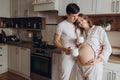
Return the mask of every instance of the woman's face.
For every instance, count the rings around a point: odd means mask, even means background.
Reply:
[[[79,27],[84,28],[88,26],[89,26],[87,20],[81,17],[78,17],[78,23]]]

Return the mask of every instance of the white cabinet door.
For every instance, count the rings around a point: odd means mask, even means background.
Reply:
[[[59,0],[59,8],[58,15],[61,16],[65,16],[66,14],[66,7],[68,4],[73,2],[73,0]]]
[[[10,0],[0,0],[0,17],[10,17]]]
[[[111,9],[114,7],[112,7],[114,3],[112,3],[112,0],[97,0],[96,3],[97,1],[96,6],[96,14],[108,14],[112,13],[113,10]]]
[[[108,63],[104,65],[104,71],[103,76],[103,80],[120,80],[120,64],[110,63]]]
[[[103,75],[103,80],[112,80],[112,71],[106,68],[104,68]]]
[[[59,75],[59,69],[60,63],[59,65],[60,61],[59,63],[60,58],[60,54],[54,53],[53,52],[52,61],[52,80],[60,80]]]
[[[8,55],[7,50],[4,50],[2,56],[2,65],[3,69],[2,67],[3,72],[6,72],[8,69]]]
[[[116,13],[120,13],[120,0],[113,0],[113,3],[115,3],[115,6],[113,6],[115,14]]]
[[[11,16],[14,17],[28,17],[31,11],[31,14],[33,10],[32,6],[33,8],[32,4],[32,0],[11,0]]]
[[[11,8],[10,6],[11,10],[11,17],[18,17],[18,0],[11,0],[10,4]]]
[[[80,13],[89,14],[95,14],[96,4],[96,0],[74,0],[72,1],[79,5],[80,9]]]
[[[18,47],[16,46],[9,45],[8,48],[8,66],[9,70],[15,71],[18,72],[19,70],[19,55],[17,51],[18,51]]]
[[[22,76],[26,78],[30,78],[30,49],[28,48],[21,47],[15,46],[11,45],[13,46],[9,45],[8,51],[9,51],[8,59],[9,63],[8,61],[8,66],[9,70]]]
[[[19,58],[20,72],[21,73],[26,76],[29,77],[30,77],[30,49],[29,48],[19,47],[19,50],[18,51],[20,55]]]
[[[29,4],[30,6],[29,1],[31,1],[31,6],[32,4],[32,0],[18,0],[19,5],[18,3],[18,10],[19,8],[18,13],[18,17],[25,17],[29,16],[29,8],[30,10],[29,6]]]
[[[120,80],[120,72],[117,72],[116,76],[116,80]]]
[[[7,50],[8,52],[7,48],[8,50],[8,46],[6,45],[2,45],[4,46],[0,46],[0,73],[3,73],[8,71],[8,58],[7,60],[8,55]]]
[[[120,0],[97,0],[96,6],[97,4],[96,9],[96,14],[109,14],[120,13]]]

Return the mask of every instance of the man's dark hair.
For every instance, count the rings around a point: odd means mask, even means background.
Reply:
[[[79,6],[78,5],[74,3],[71,3],[67,5],[66,9],[66,13],[69,14],[77,14],[80,10]]]

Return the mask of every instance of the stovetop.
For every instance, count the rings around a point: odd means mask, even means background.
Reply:
[[[57,48],[53,45],[47,45],[49,44],[45,45],[34,45],[33,48],[37,48],[47,50],[52,50]]]
[[[31,50],[31,54],[34,55],[40,55],[45,56],[52,57],[52,54],[54,54],[50,51],[55,49],[57,48],[53,45],[48,45],[44,46],[46,45],[36,46],[34,45],[32,49]]]

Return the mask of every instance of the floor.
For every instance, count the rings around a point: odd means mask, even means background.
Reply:
[[[26,79],[18,75],[14,74],[10,72],[5,72],[7,73],[0,74],[0,80],[29,80],[27,79]]]

